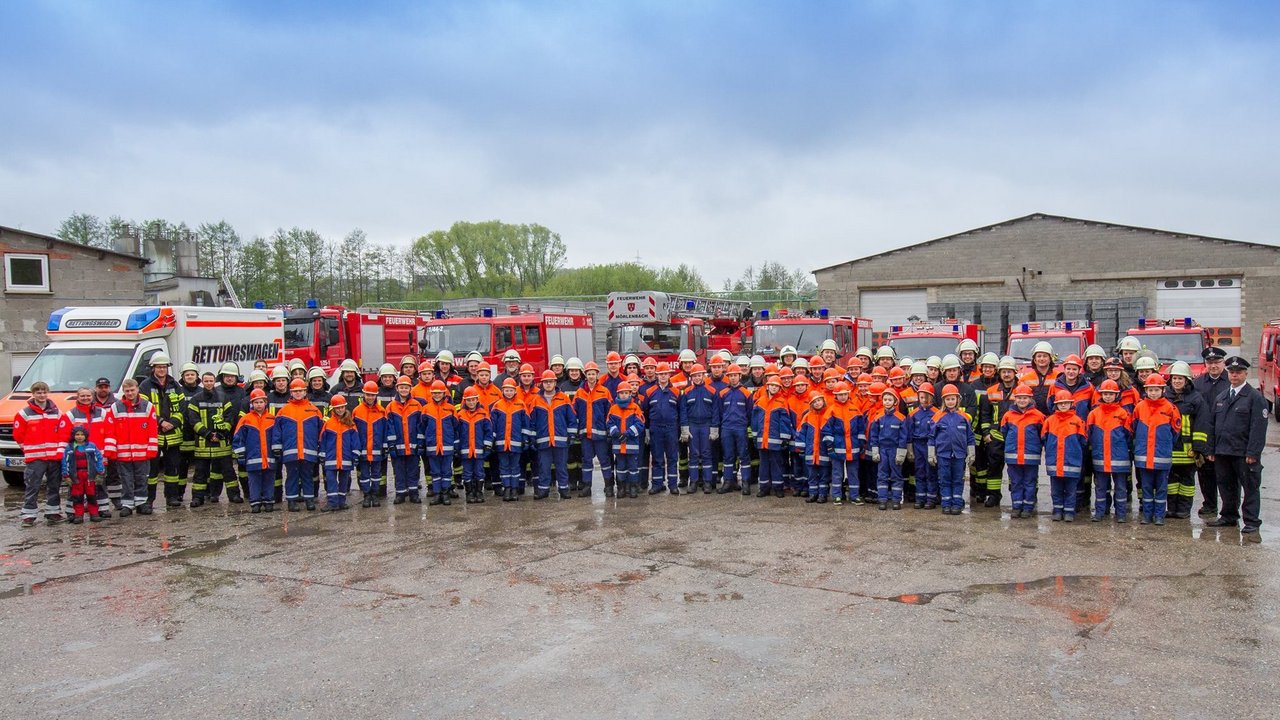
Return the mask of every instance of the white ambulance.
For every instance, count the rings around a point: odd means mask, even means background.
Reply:
[[[237,362],[243,376],[247,376],[256,360],[265,359],[270,367],[283,361],[283,311],[216,307],[157,306],[138,307],[100,306],[62,308],[50,314],[46,334],[51,341],[37,356],[9,395],[0,401],[0,469],[11,484],[21,484],[23,465],[21,448],[13,441],[12,418],[28,402],[30,384],[42,380],[50,386],[50,398],[64,411],[73,405],[76,391],[82,387],[92,388],[97,377],[109,378],[116,392],[125,378],[149,375],[149,360],[161,351],[170,357],[175,375],[184,363],[193,361],[202,372],[217,372],[224,362]]]

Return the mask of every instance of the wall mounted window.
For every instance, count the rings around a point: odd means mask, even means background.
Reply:
[[[50,293],[48,256],[43,254],[5,253],[3,257],[4,265],[5,293]]]

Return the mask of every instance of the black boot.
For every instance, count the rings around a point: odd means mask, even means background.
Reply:
[[[205,498],[202,494],[200,495],[193,495],[192,499],[190,503],[190,507],[194,509],[203,506],[205,503]]]
[[[373,498],[368,493],[363,497],[361,506],[364,508],[372,507],[373,502]]]
[[[287,510],[290,512],[296,512],[300,511],[300,504],[295,500],[287,500]]]
[[[785,493],[784,488],[780,486],[774,488],[774,497],[779,498],[785,498]]]
[[[422,504],[422,502],[419,492],[411,492],[408,496],[408,501],[413,504]]]
[[[634,499],[638,497],[638,484],[632,483],[628,485],[627,494],[627,498]]]
[[[580,498],[587,498],[591,497],[592,493],[591,486],[583,484],[578,492],[577,496]]]
[[[406,501],[407,497],[405,494],[397,493],[392,503],[396,505],[402,504]]]
[[[305,502],[305,506],[307,511],[315,511],[317,506],[316,507],[316,502],[312,499],[307,499]]]
[[[433,498],[428,504],[430,506],[434,506],[445,505],[446,493],[441,492],[436,494]]]
[[[759,491],[755,494],[757,498],[763,498],[771,496],[771,489],[761,484]]]
[[[986,496],[984,503],[983,502],[984,507],[990,508],[999,506],[1002,498],[1001,493],[997,491],[989,491]]]
[[[268,502],[264,504],[263,511],[266,512],[274,512],[274,502]]]

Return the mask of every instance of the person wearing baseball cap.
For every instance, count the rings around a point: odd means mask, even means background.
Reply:
[[[1255,542],[1259,541],[1260,513],[1261,454],[1265,445],[1268,417],[1266,401],[1258,390],[1246,382],[1250,365],[1243,357],[1233,356],[1224,363],[1230,386],[1213,401],[1213,421],[1209,439],[1210,459],[1217,464],[1217,488],[1220,499],[1218,520],[1208,524],[1217,527],[1236,527],[1243,518],[1243,539]]]

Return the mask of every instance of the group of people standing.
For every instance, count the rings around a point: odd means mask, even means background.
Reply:
[[[606,497],[713,492],[775,497],[799,496],[814,504],[874,504],[881,510],[900,509],[905,502],[951,515],[963,512],[966,481],[972,506],[997,507],[1007,486],[1014,519],[1037,513],[1040,465],[1049,477],[1052,520],[1071,522],[1080,513],[1127,522],[1136,472],[1141,523],[1189,517],[1199,475],[1203,514],[1221,526],[1244,524],[1243,533],[1255,533],[1260,524],[1258,494],[1267,410],[1260,394],[1245,382],[1249,363],[1213,347],[1205,351],[1206,372],[1194,378],[1187,363],[1173,363],[1165,376],[1133,337],[1123,339],[1113,357],[1091,345],[1082,356],[1055,357],[1047,342],[1035,346],[1029,368],[961,341],[955,354],[919,360],[896,357],[891,347],[862,348],[842,368],[831,340],[809,359],[783,347],[776,364],[719,350],[703,366],[688,349],[673,364],[610,352],[603,365],[555,356],[541,374],[508,350],[498,377],[477,352],[458,364],[447,350],[428,360],[407,356],[366,383],[354,361],[343,361],[333,388],[322,370],[295,362],[269,370],[261,360],[244,382],[233,362],[204,375],[189,363],[174,378],[169,358],[159,353],[150,358],[151,375],[140,383],[126,379],[117,398],[105,378],[78,392],[76,406],[60,414],[39,381],[13,426],[27,463],[22,524],[35,524],[42,489],[48,522],[151,513],[160,489],[169,508],[189,504],[248,501],[252,512],[271,512],[279,502],[295,510],[345,510],[354,475],[365,508],[391,501],[448,505],[464,491],[467,503],[483,503],[487,493],[514,503],[531,488],[533,499],[590,497],[597,464]],[[64,510],[59,492],[64,480],[72,491]]]

